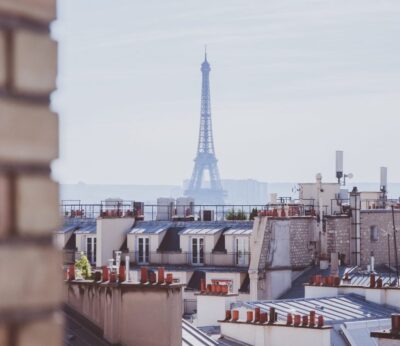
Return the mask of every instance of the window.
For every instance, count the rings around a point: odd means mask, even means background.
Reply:
[[[96,263],[97,253],[96,245],[97,241],[96,237],[87,237],[86,240],[86,251],[87,257],[89,261],[91,264],[95,264]]]
[[[192,264],[197,265],[205,264],[204,263],[204,240],[205,239],[196,237],[191,239],[192,243]]]
[[[249,253],[248,238],[242,237],[237,237],[236,240],[236,265],[241,266],[245,266],[249,265]]]
[[[139,237],[138,240],[138,263],[149,263],[149,238],[145,237]]]
[[[370,229],[370,240],[373,241],[378,241],[379,239],[379,230],[377,226],[371,226]]]

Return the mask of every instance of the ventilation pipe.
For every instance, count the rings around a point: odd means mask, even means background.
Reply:
[[[371,272],[374,272],[375,270],[375,261],[374,254],[375,253],[371,252],[370,263],[370,268]]]
[[[130,258],[129,256],[125,256],[125,260],[126,274],[126,281],[129,282],[130,282]]]
[[[386,193],[387,191],[387,167],[380,167],[380,188],[382,192]]]
[[[352,265],[360,266],[361,262],[361,255],[360,251],[361,247],[361,219],[360,215],[361,203],[360,194],[355,186],[350,194],[350,203],[352,214],[351,212],[352,218],[352,231],[353,237],[352,235],[353,240],[351,245],[352,261]]]
[[[381,197],[382,203],[382,207],[385,208],[386,208],[387,196],[387,167],[380,167],[380,190],[382,194]]]

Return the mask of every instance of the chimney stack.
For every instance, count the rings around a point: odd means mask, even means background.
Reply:
[[[391,325],[392,323],[391,330],[391,334],[398,335],[400,334],[400,315],[399,313],[395,313],[391,315]]]

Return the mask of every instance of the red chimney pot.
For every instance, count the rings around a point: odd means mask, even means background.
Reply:
[[[236,322],[237,320],[238,322],[239,316],[239,311],[237,310],[233,310],[233,316],[232,321]]]
[[[123,282],[126,281],[126,275],[125,266],[120,266],[119,269],[119,282]]]
[[[249,323],[251,323],[253,320],[253,311],[247,311],[247,318],[246,322]]]
[[[102,281],[104,282],[109,281],[109,271],[108,267],[104,266],[102,268]]]
[[[73,264],[71,264],[68,269],[68,278],[70,281],[75,280],[75,265]]]
[[[260,320],[260,315],[261,311],[259,307],[256,307],[254,311],[254,313],[255,317],[254,322],[259,322]]]
[[[268,318],[268,314],[266,313],[260,313],[260,324],[262,324],[266,323]]]
[[[293,323],[293,317],[291,313],[288,313],[287,316],[287,325],[292,325]]]
[[[308,320],[309,322],[308,318],[308,315],[303,315],[302,318],[302,326],[308,326]]]
[[[269,323],[272,324],[276,322],[276,318],[275,309],[274,307],[271,307],[270,310]]]
[[[148,274],[150,284],[155,284],[156,282],[156,275],[154,271],[150,271]]]
[[[324,326],[324,318],[321,314],[319,317],[318,315],[318,327],[320,327]]]
[[[140,282],[143,284],[148,282],[148,268],[146,267],[141,267],[141,275]]]
[[[295,314],[294,317],[294,326],[299,326],[301,322],[301,316],[299,314]]]
[[[310,312],[310,327],[314,327],[316,322],[316,318],[315,320],[316,315],[314,310],[313,310],[311,311]]]
[[[370,275],[370,288],[375,288],[376,283],[375,279],[375,275],[376,274],[372,273]]]
[[[172,273],[168,273],[166,278],[166,282],[168,285],[173,283],[173,275]]]
[[[231,310],[226,310],[225,321],[230,321],[232,317]]]
[[[158,284],[163,284],[165,281],[165,271],[164,267],[159,267],[158,270]]]

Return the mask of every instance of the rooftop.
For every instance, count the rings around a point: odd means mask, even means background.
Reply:
[[[137,221],[134,226],[128,233],[131,234],[158,234],[163,232],[173,225],[172,222],[164,221]]]
[[[170,228],[179,228],[181,235],[193,234],[210,235],[215,234],[221,231],[225,230],[224,234],[239,234],[248,235],[252,233],[253,221],[177,221],[173,222],[169,221],[137,221],[134,226],[129,232],[131,234],[158,234]]]
[[[326,324],[333,325],[349,321],[357,321],[379,319],[384,319],[389,317],[393,313],[400,311],[392,307],[381,305],[366,301],[364,297],[354,294],[340,295],[336,297],[323,298],[295,299],[291,299],[268,301],[258,301],[238,303],[235,306],[239,307],[243,306],[252,309],[259,307],[263,311],[268,311],[272,306],[278,314],[278,321],[286,321],[286,317],[288,313],[295,314],[308,315],[311,310],[315,311],[317,315],[322,315]]]
[[[75,231],[75,232],[80,233],[95,233],[96,231],[96,219],[87,218],[85,219],[67,218],[69,219],[65,219],[63,226],[58,229],[56,233],[67,233]]]

